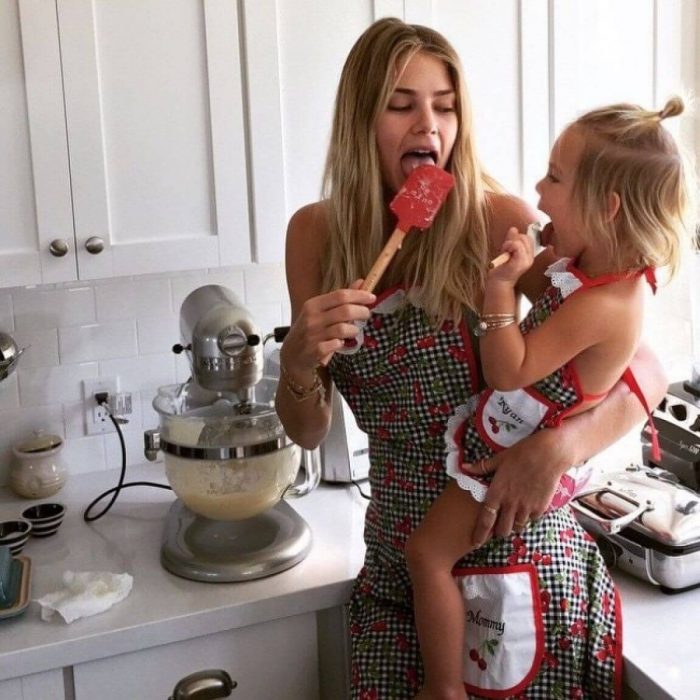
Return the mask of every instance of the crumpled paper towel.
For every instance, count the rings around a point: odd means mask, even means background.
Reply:
[[[66,623],[70,623],[76,619],[104,612],[125,598],[131,590],[133,582],[133,577],[127,573],[117,574],[106,572],[75,572],[68,570],[63,573],[64,588],[44,596],[36,601],[41,607],[41,620],[49,621],[57,611],[63,617]]]

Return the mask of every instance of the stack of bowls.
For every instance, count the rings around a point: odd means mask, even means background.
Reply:
[[[0,522],[0,545],[5,545],[9,546],[11,554],[15,556],[21,552],[29,537],[32,528],[32,524],[26,520],[21,519],[9,520]]]
[[[25,509],[22,513],[22,517],[31,523],[32,527],[32,536],[37,537],[47,537],[56,533],[65,515],[65,508],[62,504],[56,503],[42,503]]]

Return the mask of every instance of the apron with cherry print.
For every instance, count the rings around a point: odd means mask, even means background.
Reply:
[[[352,697],[356,700],[410,700],[422,685],[422,669],[413,616],[411,587],[403,552],[406,539],[446,484],[445,437],[448,421],[458,407],[477,395],[480,385],[471,332],[466,323],[456,325],[448,322],[435,329],[412,291],[396,288],[381,294],[352,354],[336,354],[329,367],[336,385],[352,408],[359,425],[369,436],[371,465],[370,480],[372,494],[365,520],[366,561],[355,582],[349,612],[349,625],[352,650]],[[467,642],[464,653],[471,696],[552,700],[575,697],[616,698],[620,684],[620,617],[615,590],[595,543],[578,525],[568,505],[550,512],[517,536],[494,539],[459,562],[455,570],[466,596]]]

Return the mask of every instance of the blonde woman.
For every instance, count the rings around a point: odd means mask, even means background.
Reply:
[[[447,40],[431,29],[385,18],[368,27],[351,49],[340,79],[325,177],[325,198],[298,211],[290,220],[287,237],[286,268],[293,315],[291,329],[281,349],[282,374],[276,405],[289,437],[309,449],[317,446],[328,432],[331,418],[330,397],[334,385],[344,395],[370,441],[372,497],[366,513],[366,562],[357,579],[351,602],[352,674],[353,698],[410,699],[422,688],[423,673],[413,614],[411,585],[404,554],[405,542],[448,482],[444,467],[444,435],[449,415],[482,388],[471,326],[481,306],[489,259],[500,250],[510,227],[525,229],[536,213],[518,198],[502,193],[481,168],[474,149],[469,104],[459,59]],[[488,619],[473,610],[472,625],[493,632],[492,644],[531,645],[528,663],[494,672],[488,697],[510,697],[522,692],[529,698],[553,698],[565,686],[567,694],[592,693],[613,698],[620,658],[615,590],[594,543],[586,539],[567,507],[544,514],[563,473],[613,442],[645,417],[637,399],[624,385],[615,386],[604,402],[555,430],[542,430],[483,462],[483,470],[494,475],[472,537],[476,548],[494,534],[487,544],[458,563],[471,574],[463,582],[502,601],[505,619]],[[450,171],[456,184],[430,229],[409,236],[382,280],[376,296],[358,288],[394,225],[387,205],[413,167],[428,162]],[[665,392],[665,380],[653,356],[639,353],[632,364],[651,405]],[[555,258],[544,252],[518,281],[517,292],[534,299],[546,284],[542,273]],[[520,554],[539,552],[539,561],[512,565],[514,518],[523,512],[536,521],[517,541]],[[553,552],[561,543],[552,535],[562,531],[577,559],[577,579]],[[560,605],[563,587],[575,586],[588,611]],[[347,339],[357,340],[354,353],[344,352]],[[514,596],[513,590],[525,585],[527,596]],[[507,624],[513,619],[530,621],[524,626]]]

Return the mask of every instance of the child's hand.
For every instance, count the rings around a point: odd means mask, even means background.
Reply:
[[[532,239],[525,234],[519,232],[517,228],[511,227],[508,231],[505,239],[500,249],[502,253],[507,253],[511,256],[507,261],[490,270],[488,276],[490,280],[495,280],[514,283],[530,268],[534,260],[534,245]]]

